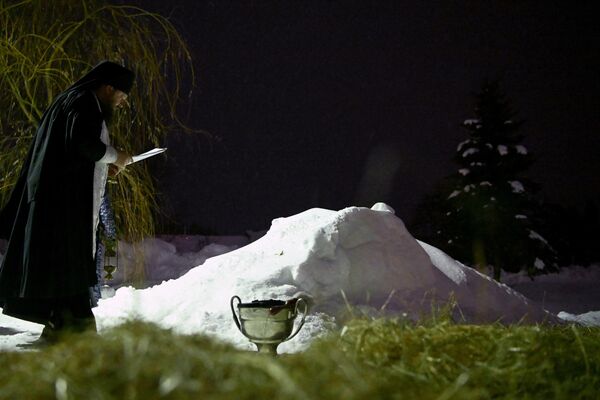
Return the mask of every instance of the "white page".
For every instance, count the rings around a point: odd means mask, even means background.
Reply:
[[[137,162],[164,152],[168,149],[166,148],[155,148],[146,152],[132,157],[132,163],[133,163]]]

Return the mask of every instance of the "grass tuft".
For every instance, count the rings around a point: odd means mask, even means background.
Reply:
[[[0,352],[0,398],[173,399],[211,398],[216,399],[341,399],[387,398],[408,399],[515,399],[596,399],[600,385],[600,332],[599,328],[533,326],[461,325],[445,321],[430,321],[419,324],[393,319],[353,319],[339,332],[317,341],[305,352],[273,358],[238,350],[231,346],[203,336],[184,336],[141,322],[128,323],[99,336],[87,334],[73,336],[56,345],[37,352]]]

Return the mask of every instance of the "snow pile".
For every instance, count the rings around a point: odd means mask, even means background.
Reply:
[[[147,238],[135,246],[129,243],[120,241],[118,249],[119,259],[108,258],[105,262],[118,266],[109,284],[115,288],[129,283],[126,277],[127,273],[135,270],[135,260],[139,259],[139,255],[143,253],[144,265],[144,287],[156,285],[166,280],[180,277],[191,268],[202,264],[209,258],[229,252],[240,247],[240,243],[248,243],[241,240],[224,240],[225,244],[217,243],[208,243],[196,236],[180,236],[182,237]]]
[[[595,326],[600,326],[600,311],[593,311],[578,315],[576,315],[564,312],[559,312],[558,317],[566,321],[573,322],[586,326],[590,327]]]
[[[453,297],[458,302],[455,317],[470,322],[516,322],[522,319],[537,321],[552,319],[550,315],[515,291],[457,262],[436,248],[416,241],[389,207],[380,203],[371,209],[351,207],[338,211],[312,209],[290,217],[275,219],[265,237],[234,251],[207,259],[202,266],[194,268],[179,278],[148,289],[120,288],[112,299],[102,300],[95,311],[100,331],[132,317],[142,318],[183,333],[202,333],[211,334],[244,348],[253,348],[233,324],[230,306],[231,297],[238,294],[245,303],[257,299],[286,299],[300,295],[310,299],[312,307],[304,327],[296,338],[280,346],[280,351],[294,352],[304,349],[312,340],[335,326],[335,321],[347,308],[342,292],[351,306],[366,312],[379,313],[384,307],[387,314],[406,314],[412,319],[430,311],[432,300],[444,302]]]
[[[600,310],[600,292],[598,288],[600,284],[600,265],[593,265],[588,267],[574,266],[563,268],[557,273],[546,274],[537,276],[532,280],[526,273],[504,274],[501,280],[521,293],[526,294],[529,298],[537,300],[545,309],[558,314],[560,318],[569,314],[580,314]],[[562,315],[561,311],[567,312]]]
[[[589,282],[591,281],[600,284],[600,265],[596,264],[587,267],[574,265],[566,268],[561,268],[559,272],[541,275],[534,277],[534,282],[538,284],[543,284],[550,283],[563,285],[568,283],[581,282]],[[517,273],[508,273],[503,276],[503,281],[511,286],[526,283],[532,282],[532,280],[525,271]]]

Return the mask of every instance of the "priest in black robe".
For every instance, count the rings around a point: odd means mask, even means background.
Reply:
[[[53,339],[65,331],[79,331],[96,328],[90,300],[90,290],[97,282],[96,267],[94,258],[99,209],[108,173],[118,173],[132,160],[128,154],[111,146],[107,125],[115,110],[125,103],[134,80],[134,72],[108,60],[99,64],[55,99],[43,116],[21,170],[20,176],[5,207],[0,213],[0,237],[9,241],[0,269],[0,304],[4,314],[43,324],[42,338]]]

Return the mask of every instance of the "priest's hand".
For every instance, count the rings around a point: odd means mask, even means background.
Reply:
[[[125,168],[125,166],[133,162],[133,160],[131,156],[127,153],[121,150],[117,149],[117,159],[113,164],[117,166],[121,170]]]

